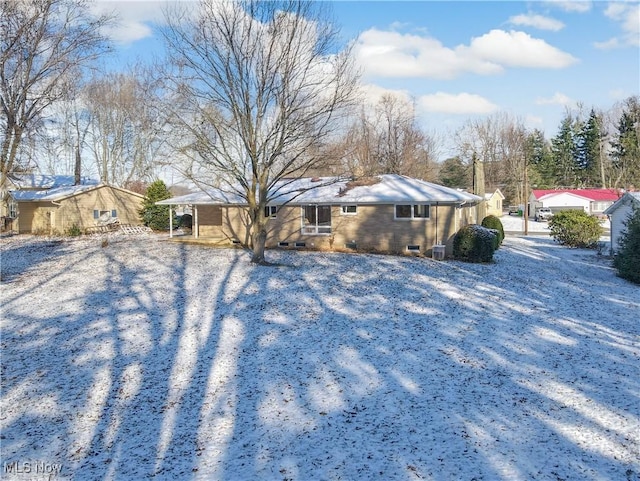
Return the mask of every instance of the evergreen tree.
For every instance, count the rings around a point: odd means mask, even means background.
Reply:
[[[557,167],[552,156],[549,144],[544,137],[544,133],[537,129],[528,135],[525,146],[525,154],[528,160],[530,167],[530,184],[542,189],[548,189],[556,186],[557,172]]]
[[[588,120],[582,127],[578,135],[579,140],[576,143],[577,164],[580,182],[583,186],[588,187],[599,186],[606,187],[601,161],[602,161],[602,142],[605,135],[602,130],[602,118],[592,109]]]
[[[626,106],[618,122],[618,128],[611,143],[612,149],[612,163],[615,174],[614,186],[632,187],[640,185],[640,99],[637,97],[632,97],[626,100]]]
[[[619,276],[632,282],[640,284],[640,208],[635,208],[625,224],[626,229],[619,241],[619,247],[614,260],[614,266],[617,270]]]
[[[577,179],[576,147],[575,122],[571,115],[567,114],[561,123],[558,134],[551,140],[551,152],[557,174],[556,181],[556,186],[569,187],[575,186]]]
[[[439,180],[442,185],[454,188],[467,188],[471,183],[471,178],[469,166],[465,165],[460,157],[456,156],[445,160],[441,165],[439,175]]]
[[[162,205],[155,205],[156,202],[170,198],[171,194],[165,184],[162,180],[155,180],[146,190],[145,197],[143,201],[143,206],[140,212],[141,217],[144,225],[149,227],[154,230],[167,230],[169,227],[169,218],[170,206]]]

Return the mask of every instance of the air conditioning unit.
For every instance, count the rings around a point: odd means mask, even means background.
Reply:
[[[432,250],[432,259],[437,260],[443,260],[445,259],[445,255],[446,247],[445,245],[433,245]]]

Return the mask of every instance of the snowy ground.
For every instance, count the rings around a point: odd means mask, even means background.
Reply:
[[[640,473],[640,288],[617,278],[608,261],[591,251],[564,249],[545,237],[508,238],[489,266],[420,258],[302,252],[268,252],[280,267],[252,267],[247,252],[175,244],[151,236],[114,236],[104,248],[99,238],[65,241],[24,236],[2,239],[2,336],[1,451],[3,479],[246,480],[637,480]],[[61,468],[50,478],[39,474]]]

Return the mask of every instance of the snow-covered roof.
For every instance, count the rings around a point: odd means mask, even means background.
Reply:
[[[606,209],[602,214],[610,215],[621,206],[626,204],[631,203],[639,207],[640,207],[640,192],[627,192],[617,201]]]
[[[74,185],[42,190],[24,190],[12,191],[11,195],[16,202],[57,202],[76,195],[106,186],[105,184],[89,184],[87,185]],[[142,195],[123,189],[111,186],[111,188],[126,192],[138,196],[142,198]]]
[[[501,189],[497,189],[494,191],[489,193],[485,193],[484,196],[485,200],[489,200],[495,195],[496,195],[502,200],[506,199],[505,198],[505,197],[500,190]]]
[[[203,205],[211,204],[212,205],[222,205],[245,204],[245,200],[237,194],[224,192],[223,190],[212,188],[210,189],[171,198],[156,202],[159,205],[184,205],[188,204]]]
[[[310,204],[380,204],[407,203],[475,204],[481,201],[481,197],[432,183],[396,174],[379,175],[371,182],[350,182],[349,180],[332,177],[282,180],[275,185],[271,193],[272,203]],[[229,193],[219,189],[211,189],[207,191],[167,199],[157,203],[164,205],[189,204],[246,205],[245,199],[235,193]]]
[[[537,200],[545,199],[555,195],[566,193],[588,199],[592,201],[615,201],[619,199],[620,195],[616,189],[573,189],[539,190],[535,189],[531,192]]]
[[[75,177],[67,175],[51,175],[29,174],[11,174],[10,178],[14,186],[18,189],[52,189],[65,186],[73,186],[75,183]],[[95,185],[100,184],[98,180],[86,178],[81,178],[81,185]]]

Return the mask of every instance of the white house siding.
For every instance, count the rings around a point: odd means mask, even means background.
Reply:
[[[609,215],[611,227],[611,249],[612,253],[617,250],[619,241],[626,228],[625,224],[632,213],[634,204],[638,208],[640,208],[640,194],[637,193],[627,194],[612,206],[610,210],[604,212]]]
[[[549,207],[554,213],[562,210],[577,209],[582,208],[586,213],[590,213],[590,200],[568,193],[558,193],[558,194],[543,196],[539,201],[543,207]]]
[[[624,224],[628,218],[631,213],[631,205],[623,205],[618,208],[610,217],[611,221],[611,248],[614,253],[618,247],[619,240],[625,228]]]

